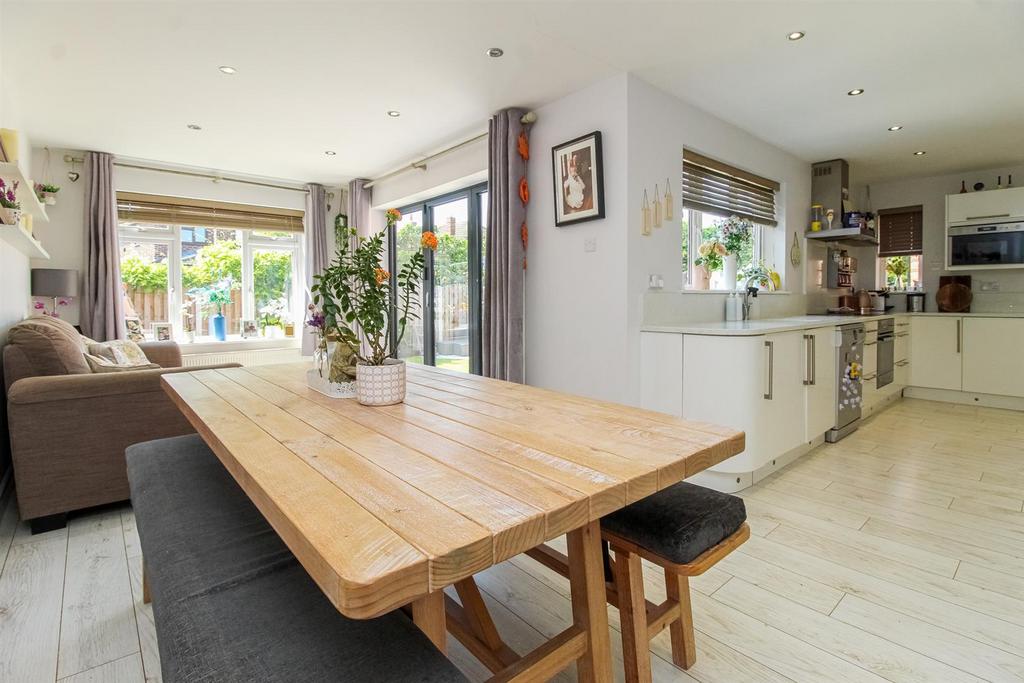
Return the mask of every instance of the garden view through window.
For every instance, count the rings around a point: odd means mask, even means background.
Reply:
[[[733,290],[751,277],[757,277],[762,273],[769,274],[775,270],[774,266],[770,263],[764,247],[764,226],[748,222],[748,232],[728,245],[734,248],[737,259],[737,280],[731,284],[725,281],[725,256],[722,252],[727,250],[727,241],[723,236],[722,226],[728,222],[728,216],[684,208],[681,215],[681,265],[687,289]],[[767,285],[762,288],[771,288],[775,285]]]
[[[252,230],[150,224],[121,221],[120,262],[126,321],[138,320],[137,328],[146,339],[161,339],[161,323],[172,327],[162,334],[183,342],[215,339],[214,317],[223,314],[226,336],[241,337],[244,333],[242,321],[251,321],[247,336],[254,334],[267,337],[295,336],[303,323],[303,310],[298,268],[300,262],[301,232]]]

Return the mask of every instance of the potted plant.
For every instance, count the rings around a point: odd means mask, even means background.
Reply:
[[[359,402],[365,405],[388,405],[403,402],[405,394],[405,362],[395,357],[409,321],[418,317],[414,311],[424,264],[424,250],[416,251],[408,261],[400,266],[393,286],[390,274],[381,265],[384,254],[384,240],[387,233],[402,216],[395,208],[386,211],[387,229],[369,237],[358,237],[355,228],[349,228],[349,235],[356,243],[355,249],[350,246],[350,239],[340,239],[337,255],[323,273],[314,277],[315,283],[312,288],[314,312],[323,317],[322,325],[326,335],[335,334],[342,338],[362,341],[356,347],[357,395]],[[421,237],[421,248],[433,250],[437,248],[437,236],[432,232],[424,232]]]
[[[39,201],[48,206],[52,206],[56,204],[56,195],[59,191],[61,187],[46,183],[35,183],[34,188]]]
[[[263,336],[270,338],[280,338],[284,335],[283,322],[283,318],[287,313],[287,302],[283,299],[277,299],[260,308],[260,324]]]
[[[219,341],[226,341],[226,321],[223,312],[224,305],[232,303],[231,291],[235,288],[231,278],[226,278],[211,285],[193,290],[188,293],[199,297],[203,301],[205,310],[215,313],[210,317],[210,329],[212,336]]]
[[[751,264],[745,267],[742,271],[741,276],[744,281],[754,280],[759,287],[767,291],[777,291],[781,285],[781,277],[778,272],[767,267],[765,263],[762,261],[755,264]]]
[[[18,181],[14,181],[9,185],[0,177],[0,223],[8,225],[19,225],[21,216],[21,205],[17,198]]]
[[[710,280],[713,273],[722,268],[723,258],[727,252],[725,246],[715,238],[702,243],[698,249],[698,258],[694,260],[695,268],[695,277],[694,288],[700,290],[706,290],[710,288]]]
[[[737,280],[738,255],[752,240],[753,225],[749,220],[733,215],[728,218],[717,221],[715,225],[719,240],[725,247],[726,251],[723,265],[726,289],[735,289]]]
[[[191,300],[181,306],[182,323],[182,327],[184,334],[185,341],[189,343],[194,342],[195,332],[195,321],[194,302]]]

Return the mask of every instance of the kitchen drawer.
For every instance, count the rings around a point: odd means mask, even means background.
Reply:
[[[877,340],[869,340],[864,343],[863,366],[863,375],[865,378],[869,375],[874,375],[877,371]]]
[[[911,361],[908,359],[906,360],[897,360],[894,364],[894,383],[901,387],[909,385],[910,371],[910,365]]]
[[[894,347],[894,361],[909,360],[910,350],[910,333],[908,329],[898,329],[895,334]]]

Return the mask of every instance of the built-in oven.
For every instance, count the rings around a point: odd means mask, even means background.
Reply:
[[[877,365],[876,386],[879,389],[894,382],[894,319],[889,318],[879,320],[877,334]]]
[[[950,226],[947,231],[949,267],[960,267],[1024,267],[1024,222],[1001,222],[964,226]]]

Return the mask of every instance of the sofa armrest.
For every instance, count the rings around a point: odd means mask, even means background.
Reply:
[[[8,395],[8,403],[20,405],[35,404],[56,401],[76,400],[108,396],[163,391],[159,380],[163,374],[221,368],[240,367],[238,363],[223,364],[184,368],[139,370],[135,371],[53,376],[40,376],[20,379],[11,385]]]
[[[152,342],[140,342],[139,345],[149,360],[149,361],[157,364],[164,368],[176,368],[182,366],[182,356],[180,347],[175,341],[154,341]]]

